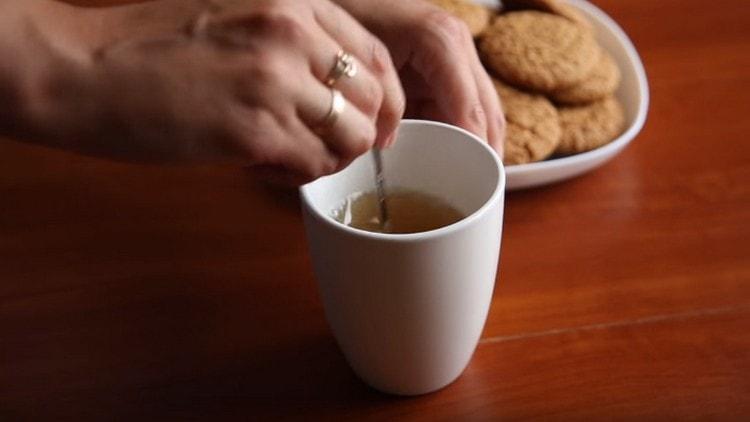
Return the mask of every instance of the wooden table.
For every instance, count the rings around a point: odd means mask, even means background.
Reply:
[[[362,384],[348,368],[326,325],[311,270],[296,194],[268,189],[237,168],[136,166],[112,163],[7,141],[0,142],[0,419],[186,419],[418,419],[617,419],[690,418],[736,420],[750,418],[750,52],[750,8],[745,0],[633,2],[602,0],[596,2],[627,30],[644,59],[651,84],[652,104],[646,129],[624,153],[597,171],[561,184],[508,195],[501,264],[490,315],[472,362],[459,381],[436,393],[412,399],[381,395]]]

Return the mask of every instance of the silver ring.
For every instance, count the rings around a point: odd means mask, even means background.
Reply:
[[[341,50],[336,54],[336,59],[335,63],[325,80],[325,84],[330,87],[334,85],[342,76],[346,76],[350,78],[354,77],[358,72],[358,67],[353,56]]]
[[[346,101],[342,93],[338,90],[331,88],[331,98],[330,107],[328,112],[319,125],[319,130],[325,131],[331,128],[336,122],[345,109]]]

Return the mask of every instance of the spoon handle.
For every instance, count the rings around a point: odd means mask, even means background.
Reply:
[[[375,176],[376,192],[378,199],[381,226],[384,228],[389,219],[386,201],[385,181],[384,177],[381,152],[379,148],[373,148],[372,153],[375,165]]]

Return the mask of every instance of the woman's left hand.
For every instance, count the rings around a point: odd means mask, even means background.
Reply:
[[[398,70],[407,100],[406,117],[424,118],[442,121],[462,127],[483,138],[502,156],[505,121],[500,103],[491,81],[480,61],[470,33],[464,22],[427,1],[377,0],[335,0],[385,43]]]

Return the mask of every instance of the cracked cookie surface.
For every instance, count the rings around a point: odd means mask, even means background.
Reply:
[[[541,95],[526,93],[511,87],[501,81],[494,79],[493,83],[502,103],[507,122],[506,135],[504,143],[504,164],[508,165],[519,164],[542,160],[554,152],[560,141],[562,132],[558,112],[549,100]]]
[[[575,85],[583,81],[598,61],[600,51],[592,32],[562,17],[538,11],[519,11],[502,14],[496,17],[486,30],[479,44],[480,50],[487,66],[498,75],[513,85],[544,93],[548,93]]]
[[[559,115],[562,132],[560,142],[556,149],[555,153],[567,155],[584,152],[603,146],[619,136],[624,127],[625,120],[624,111],[620,103],[614,97],[608,97],[602,100],[582,106],[566,107],[559,108]]]
[[[618,87],[621,79],[621,73],[616,63],[609,53],[602,51],[599,60],[589,75],[580,83],[569,88],[563,89],[550,93],[550,98],[557,103],[577,105],[597,101],[613,94]]]

